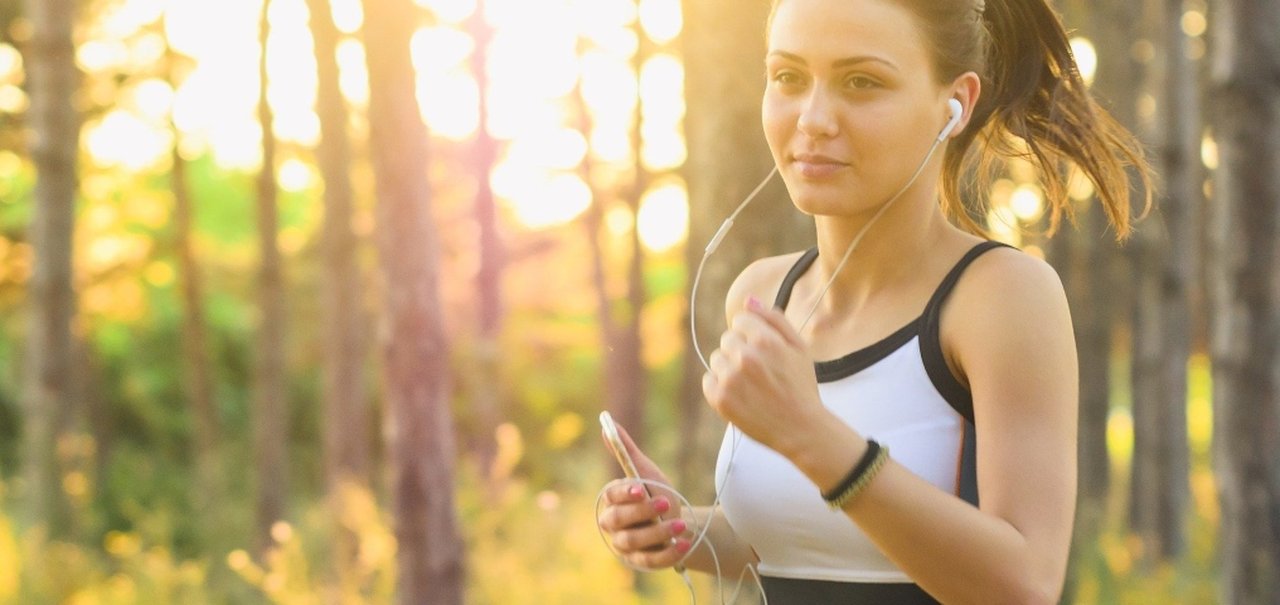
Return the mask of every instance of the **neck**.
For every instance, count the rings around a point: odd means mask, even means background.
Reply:
[[[936,189],[931,182],[922,182],[911,188],[878,218],[874,218],[879,207],[855,216],[821,216],[816,219],[819,258],[815,267],[817,289],[814,295],[831,280],[846,252],[862,230],[867,229],[818,305],[817,312],[823,314],[860,308],[872,296],[916,274],[924,259],[943,237],[950,226],[936,201]]]

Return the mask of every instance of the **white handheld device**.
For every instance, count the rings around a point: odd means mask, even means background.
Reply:
[[[601,411],[599,419],[605,439],[626,476],[634,479],[639,477],[638,471],[619,435],[616,425],[608,411]]]

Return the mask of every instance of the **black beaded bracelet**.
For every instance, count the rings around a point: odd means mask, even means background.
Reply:
[[[867,449],[849,473],[833,488],[829,491],[821,493],[823,498],[828,504],[834,504],[866,473],[878,456],[882,446],[872,438],[867,440]]]

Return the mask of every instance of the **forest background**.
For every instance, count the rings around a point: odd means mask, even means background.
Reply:
[[[691,271],[718,224],[771,167],[758,125],[765,0],[2,0],[0,4],[0,603],[683,603],[689,598],[675,574],[633,574],[612,557],[593,526],[597,490],[618,471],[596,437],[595,414],[608,408],[694,499],[709,499],[711,467],[722,427],[701,401],[687,324],[696,313],[704,348],[712,346],[724,321],[720,296],[748,259],[810,245],[811,228],[775,182],[746,214],[707,270],[697,308],[688,308]],[[1116,116],[1144,139],[1159,175],[1155,209],[1124,247],[1104,230],[1086,181],[1071,184],[1078,223],[1046,238],[1043,191],[1025,162],[1004,164],[986,220],[994,235],[1056,265],[1071,297],[1081,361],[1080,500],[1065,603],[1276,603],[1280,601],[1280,133],[1280,3],[1258,0],[1059,0],[1084,77]],[[699,602],[718,602],[713,583],[701,578]]]

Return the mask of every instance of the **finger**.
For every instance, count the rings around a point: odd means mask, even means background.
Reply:
[[[714,371],[703,374],[702,385],[702,389],[704,397],[709,404],[719,412],[720,390],[719,381]]]
[[[640,504],[624,504],[607,507],[602,513],[599,522],[601,528],[611,533],[623,532],[654,523],[658,519],[647,506]]]
[[[746,308],[750,312],[747,317],[758,318],[784,339],[789,344],[802,349],[806,346],[800,336],[787,320],[785,316],[780,310],[767,308],[756,297],[748,297]]]
[[[671,510],[670,500],[665,496],[658,496],[651,501],[626,503],[624,504],[612,505],[604,509],[599,520],[600,527],[609,531],[618,531],[652,524],[662,520],[661,515]]]
[[[614,505],[642,501],[648,496],[642,484],[632,479],[618,479],[606,484],[605,491],[605,501],[610,504]]]
[[[683,534],[687,529],[685,521],[680,518],[661,523],[656,523],[637,528],[620,531],[612,534],[611,539],[618,552],[623,553],[630,553],[638,551],[647,551],[656,552],[673,545],[677,536]]]
[[[691,542],[682,538],[662,550],[653,552],[638,552],[629,554],[625,558],[634,566],[641,569],[661,569],[674,566],[683,559],[692,546]]]
[[[719,376],[729,369],[729,364],[723,349],[718,349],[713,352],[709,359],[710,372]]]
[[[743,348],[747,345],[747,341],[743,332],[737,329],[729,329],[721,337],[719,351],[723,351],[725,356],[738,355]]]

